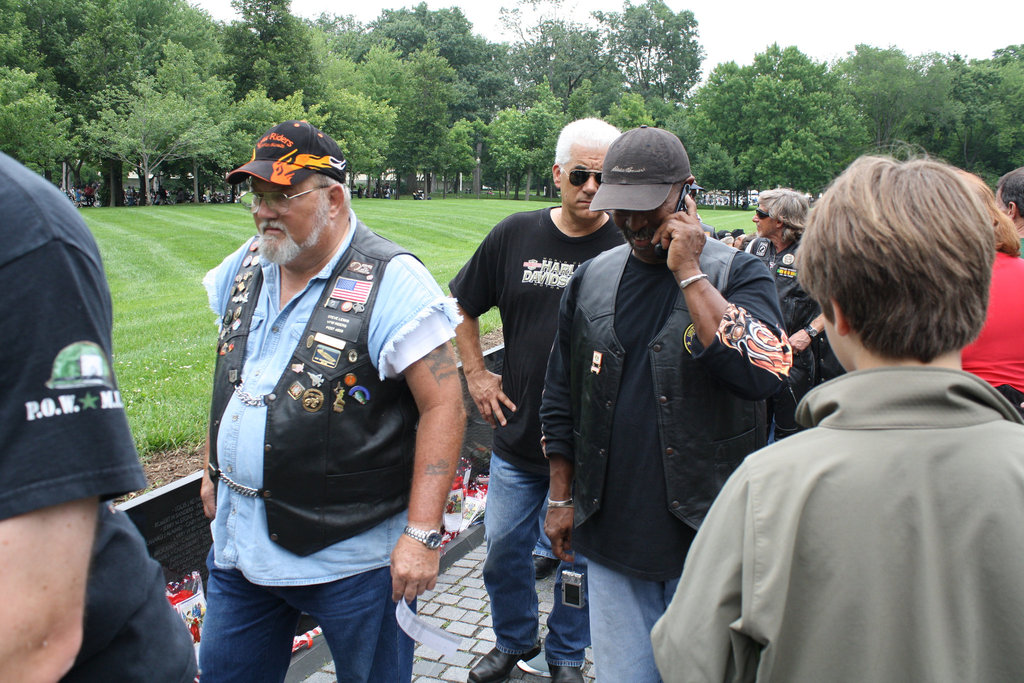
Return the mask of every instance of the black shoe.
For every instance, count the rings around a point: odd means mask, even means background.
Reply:
[[[538,643],[536,647],[525,653],[515,655],[505,653],[495,648],[482,657],[471,670],[468,677],[469,683],[496,683],[506,680],[511,671],[519,660],[529,660],[539,654],[541,647]]]
[[[548,558],[540,555],[534,555],[533,559],[535,570],[535,579],[540,580],[544,579],[552,575],[560,563],[559,559]]]
[[[551,676],[551,683],[584,683],[584,678],[580,667],[564,666],[549,664],[549,668]]]

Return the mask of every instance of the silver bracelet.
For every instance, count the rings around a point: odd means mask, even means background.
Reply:
[[[695,282],[702,279],[708,279],[709,275],[702,273],[695,275],[691,276],[679,282],[679,288],[684,289]]]
[[[558,501],[548,499],[548,508],[574,508],[573,498],[570,497],[569,499]]]

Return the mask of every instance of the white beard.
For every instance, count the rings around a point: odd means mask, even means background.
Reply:
[[[258,226],[261,236],[258,251],[262,260],[279,265],[285,265],[291,262],[301,254],[304,249],[308,249],[316,246],[329,222],[329,202],[320,200],[313,218],[313,225],[310,233],[303,243],[299,244],[292,238],[284,224],[276,220],[264,220]],[[274,228],[282,231],[282,236],[268,239],[264,234],[265,228]]]

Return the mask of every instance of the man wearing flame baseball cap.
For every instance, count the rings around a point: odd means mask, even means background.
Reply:
[[[560,504],[549,506],[545,526],[556,554],[566,560],[575,548],[589,560],[590,625],[596,668],[603,680],[637,683],[660,680],[648,634],[674,594],[687,552],[706,511],[730,471],[764,442],[764,399],[781,388],[791,361],[773,281],[759,260],[706,237],[687,187],[694,182],[686,150],[676,136],[662,129],[642,127],[625,132],[609,147],[591,209],[610,209],[628,244],[602,253],[576,270],[562,297],[557,333],[549,361],[541,410],[542,430],[550,466],[550,497]]]
[[[416,257],[369,230],[352,211],[342,151],[332,138],[305,121],[287,121],[272,128],[256,142],[251,160],[226,176],[231,183],[248,181],[250,190],[240,198],[252,213],[258,232],[203,279],[220,325],[202,498],[205,512],[212,520],[214,543],[209,559],[208,606],[199,661],[204,681],[245,681],[283,678],[290,660],[292,637],[302,611],[318,620],[336,663],[357,681],[410,680],[413,643],[396,625],[396,601],[410,602],[434,585],[438,569],[441,517],[462,439],[464,411],[451,343],[458,312]]]

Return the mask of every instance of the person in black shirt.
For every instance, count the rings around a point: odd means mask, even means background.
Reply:
[[[5,322],[0,337],[5,352],[0,371],[4,391],[0,400],[0,588],[4,597],[0,630],[0,681],[50,680],[184,683],[195,679],[197,670],[192,638],[166,599],[162,568],[147,555],[145,541],[124,513],[115,513],[107,500],[146,486],[111,365],[111,299],[96,244],[75,208],[54,186],[0,152],[0,234],[5,245],[0,260],[0,306]]]
[[[781,330],[781,315],[770,276],[755,258],[709,238],[701,227],[694,202],[684,188],[693,181],[687,152],[675,134],[645,126],[626,132],[608,149],[603,168],[603,182],[591,205],[595,209],[610,209],[628,244],[604,253],[578,268],[562,296],[555,342],[549,360],[540,415],[551,475],[549,508],[545,526],[556,554],[566,561],[576,549],[588,558],[591,631],[596,668],[602,680],[640,683],[659,680],[649,637],[650,629],[671,600],[691,541],[717,491],[744,456],[763,445],[764,399],[778,391],[791,364],[791,352]]]
[[[468,679],[476,683],[503,680],[519,659],[529,660],[538,654],[538,604],[531,553],[539,534],[538,519],[544,510],[549,478],[548,466],[540,447],[539,407],[547,358],[554,337],[560,294],[579,264],[609,248],[622,244],[622,237],[606,213],[592,211],[589,206],[600,184],[600,171],[607,148],[620,131],[598,119],[584,119],[568,124],[559,135],[552,173],[563,198],[559,207],[515,214],[495,226],[466,265],[449,284],[465,318],[455,331],[468,387],[483,418],[495,428],[485,524],[489,547],[483,575],[490,598],[496,646],[472,668]],[[590,641],[587,610],[560,604],[560,571],[556,580],[554,606],[548,620],[545,657],[554,681],[582,681],[581,667]],[[477,318],[495,305],[500,308],[506,350],[502,375],[493,374],[484,367]],[[577,556],[575,565],[560,568],[585,573],[585,562]]]

